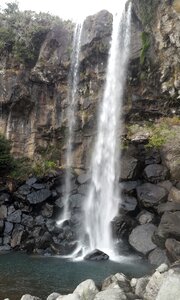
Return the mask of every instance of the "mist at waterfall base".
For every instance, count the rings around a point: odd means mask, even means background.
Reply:
[[[30,256],[23,253],[12,252],[12,253],[0,255],[0,293],[1,299],[8,298],[12,300],[19,300],[26,293],[46,299],[52,292],[57,292],[61,294],[67,294],[72,292],[80,282],[90,278],[94,280],[97,285],[100,285],[104,279],[110,275],[118,272],[122,272],[131,277],[139,277],[151,272],[150,266],[146,262],[141,260],[140,258],[127,263],[127,260],[123,261],[119,264],[111,261],[97,262],[82,261],[78,262],[74,262],[70,260],[61,259],[56,257],[46,257]]]

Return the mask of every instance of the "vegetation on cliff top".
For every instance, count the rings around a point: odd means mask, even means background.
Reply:
[[[25,64],[25,66],[33,66],[37,59],[39,54],[40,48],[47,34],[54,26],[58,25],[63,24],[63,21],[58,17],[45,13],[36,13],[32,11],[20,11],[16,2],[15,2],[5,4],[8,6],[3,10],[0,10],[0,56],[13,54],[12,55],[17,64]]]

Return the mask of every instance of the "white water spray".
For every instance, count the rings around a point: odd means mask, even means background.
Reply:
[[[103,99],[99,109],[98,131],[93,153],[91,166],[92,172],[92,178],[86,203],[84,208],[85,212],[85,230],[88,236],[89,242],[88,250],[86,248],[86,253],[97,248],[112,256],[115,252],[113,248],[113,241],[111,231],[111,221],[117,214],[120,201],[117,189],[117,184],[119,172],[119,149],[118,145],[119,141],[118,136],[121,132],[121,128],[120,124],[124,86],[126,78],[126,72],[129,53],[131,10],[131,4],[128,5],[128,8],[126,12],[126,6],[127,0],[121,0],[121,3],[117,13],[113,17],[113,27],[111,44],[108,61],[105,89]]]
[[[83,24],[83,22],[76,24],[74,32],[71,61],[68,84],[68,98],[67,96],[69,106],[67,111],[68,127],[67,151],[66,154],[66,164],[65,187],[65,193],[63,201],[64,207],[63,214],[60,219],[57,223],[60,225],[66,220],[70,218],[69,211],[69,199],[71,188],[71,168],[73,163],[72,150],[72,146],[74,138],[74,127],[76,122],[75,113],[76,115],[77,101],[76,96],[79,77],[78,78],[79,64],[79,57],[81,45],[81,36]]]

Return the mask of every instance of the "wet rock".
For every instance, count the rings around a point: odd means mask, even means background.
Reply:
[[[144,224],[151,223],[153,220],[155,216],[154,215],[154,214],[148,211],[144,210],[143,210],[138,214],[137,218],[138,222],[142,225]]]
[[[59,244],[55,243],[51,243],[50,248],[51,246],[52,251],[56,254],[61,255],[68,255],[73,253],[73,252],[77,247],[77,242],[68,242],[64,241],[66,242],[62,242]]]
[[[82,185],[82,184],[87,183],[89,182],[91,178],[91,174],[88,172],[89,173],[84,173],[80,174],[77,178],[78,183]]]
[[[88,184],[81,184],[78,189],[78,193],[82,195],[87,195],[88,190],[89,186]]]
[[[35,225],[43,226],[45,222],[45,218],[44,220],[43,216],[40,215],[36,217],[34,221],[35,221]]]
[[[100,292],[95,296],[94,300],[111,300],[109,299],[114,300],[127,300],[127,297],[125,295],[121,290],[122,289],[115,288],[113,289],[108,289]]]
[[[15,211],[9,215],[8,214],[7,220],[8,222],[17,223],[21,223],[21,218],[22,214],[21,210],[17,210]]]
[[[165,166],[158,164],[150,164],[152,165],[148,165],[144,170],[144,176],[146,179],[148,181],[152,183],[157,183],[157,182],[165,180],[168,176],[168,170]]]
[[[7,218],[7,206],[3,205],[1,205],[0,208],[0,219],[4,219]]]
[[[36,204],[41,203],[45,201],[51,197],[51,192],[47,189],[43,189],[36,192],[33,192],[27,196],[27,201],[31,204]]]
[[[4,233],[9,234],[12,232],[13,228],[13,223],[9,222],[5,222],[5,224]]]
[[[27,185],[31,186],[37,182],[37,178],[33,177],[29,178],[26,182]]]
[[[84,257],[84,260],[99,261],[104,260],[108,260],[109,258],[109,256],[107,254],[100,250],[96,249],[94,250],[88,254]]]
[[[143,206],[148,208],[149,207],[157,206],[159,203],[164,202],[167,198],[168,193],[167,190],[161,187],[151,183],[146,183],[142,185],[137,187],[137,195],[138,199]]]
[[[77,286],[73,293],[78,294],[80,298],[80,300],[84,300],[86,299],[90,300],[94,300],[95,295],[99,292],[99,291],[96,286],[93,280],[89,279],[85,281],[84,281]]]
[[[158,204],[157,211],[159,215],[160,213],[160,215],[166,212],[171,212],[180,211],[180,203],[169,202],[168,200],[168,202],[160,204],[159,206]]]
[[[10,251],[11,249],[10,245],[3,245],[5,246],[0,246],[0,252],[6,251]]]
[[[149,253],[148,259],[151,264],[154,265],[158,266],[164,263],[169,263],[166,253],[166,251],[159,248],[154,249],[150,254]]]
[[[171,202],[179,203],[180,205],[180,190],[175,187],[171,187],[173,188],[171,189],[169,194],[168,197],[168,201],[173,201]]]
[[[63,198],[58,198],[55,202],[56,206],[60,208],[61,209],[64,207]]]
[[[127,238],[129,236],[129,232],[137,225],[137,221],[133,218],[127,215],[120,215],[116,217],[115,217],[112,222],[112,227],[113,235],[115,239]]]
[[[36,240],[36,247],[39,249],[46,249],[46,248],[50,247],[50,246],[52,242],[52,237],[50,233],[49,232],[45,232],[42,236],[39,236]]]
[[[152,237],[154,232],[157,228],[155,225],[151,224],[146,224],[144,225],[140,225],[135,228],[134,228],[129,237],[129,242],[133,248],[137,251],[146,255],[147,254],[152,250],[156,248],[156,246],[152,241]]]
[[[71,195],[69,199],[69,204],[71,211],[81,210],[83,204],[84,198],[81,194],[73,194],[75,195]]]
[[[138,160],[135,158],[129,155],[123,155],[121,159],[121,165],[120,170],[121,168],[121,172],[120,176],[121,180],[132,180],[136,178],[138,173]]]
[[[31,215],[23,214],[22,215],[22,219],[21,224],[28,227],[32,228],[34,225],[34,220],[32,216]]]
[[[145,163],[146,165],[155,164],[160,164],[161,162],[161,158],[160,154],[158,150],[153,148],[154,149],[148,149],[147,147],[145,155]]]
[[[135,181],[131,181],[123,182],[120,183],[120,191],[122,191],[122,193],[132,195],[135,193],[137,186],[141,185],[141,181],[139,180]]]
[[[180,260],[180,242],[175,239],[167,239],[165,243],[165,246],[167,250],[168,254],[168,256],[172,262],[173,261]]]
[[[160,223],[158,227],[157,234],[158,237],[165,242],[166,239],[171,237],[173,238],[180,239],[180,211],[176,211],[178,212],[168,212],[164,213],[161,219]]]
[[[135,197],[127,195],[123,195],[122,198],[122,202],[120,208],[120,210],[123,210],[127,212],[134,211],[136,209],[137,205],[137,199]]]

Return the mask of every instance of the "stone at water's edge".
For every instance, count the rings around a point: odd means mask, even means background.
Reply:
[[[109,258],[109,256],[107,254],[100,250],[96,249],[94,250],[88,254],[84,257],[84,260],[99,261],[104,260],[108,260]]]

